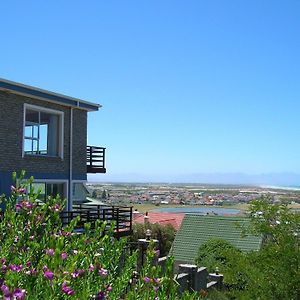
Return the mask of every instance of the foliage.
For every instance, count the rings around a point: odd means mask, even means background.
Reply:
[[[147,254],[147,261],[145,267],[141,269],[140,273],[136,274],[137,252],[130,255],[126,252],[126,239],[113,239],[113,227],[110,228],[108,233],[104,234],[106,223],[101,224],[96,220],[94,232],[91,231],[91,224],[86,223],[83,230],[79,232],[75,230],[76,224],[80,219],[75,219],[67,226],[63,226],[59,214],[64,208],[63,203],[59,197],[53,198],[49,197],[45,204],[37,205],[38,194],[31,187],[32,179],[24,181],[24,172],[22,172],[20,179],[16,181],[16,173],[12,174],[16,185],[11,186],[12,194],[8,199],[2,199],[6,205],[6,211],[1,214],[0,229],[0,298],[21,300],[26,299],[101,299],[178,299],[176,286],[172,278],[173,263],[172,258],[168,259],[164,273],[160,268],[151,264],[156,253],[152,245]],[[191,297],[185,299],[200,299]]]
[[[226,268],[226,266],[230,259],[231,255],[239,254],[240,250],[238,249],[229,242],[223,239],[213,238],[215,239],[211,239],[202,245],[200,247],[195,261],[198,266],[205,266],[209,272],[214,272],[217,266],[222,273]]]
[[[140,224],[134,224],[133,227],[133,235],[129,238],[129,242],[133,243],[137,243],[139,238],[140,239],[144,239],[145,238],[146,230],[149,229],[151,230],[151,236],[153,239],[157,239],[159,242],[160,255],[163,256],[167,256],[169,252],[175,237],[176,232],[173,226],[169,224],[165,225],[155,224],[146,224],[148,225]]]

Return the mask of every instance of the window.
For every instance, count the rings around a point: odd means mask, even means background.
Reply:
[[[35,155],[58,156],[63,157],[63,112],[46,109],[25,104],[25,113],[24,136],[24,155]]]
[[[65,200],[63,199],[66,198],[66,194],[65,190],[66,186],[64,183],[57,183],[39,182],[41,183],[34,182],[36,183],[32,183],[32,187],[33,187],[35,192],[40,192],[38,199],[38,200],[42,202],[46,202],[48,196],[52,196],[54,198],[58,195],[60,196],[61,200]]]

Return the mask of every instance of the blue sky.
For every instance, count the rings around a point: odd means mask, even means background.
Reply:
[[[199,1],[47,1],[11,1],[0,2],[1,18],[0,77],[40,87],[102,104],[103,110],[89,115],[88,134],[88,144],[107,146],[107,174],[99,176],[99,180],[120,180],[144,178],[148,180],[171,180],[177,177],[193,180],[192,174],[239,173],[253,174],[270,173],[300,173],[300,120],[299,116],[300,106],[300,1]]]

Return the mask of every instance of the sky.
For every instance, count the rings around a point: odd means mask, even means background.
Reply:
[[[89,177],[92,181],[204,181],[209,177],[211,181],[221,181],[220,176],[237,182],[242,178],[255,178],[258,183],[295,184],[300,180],[300,117],[300,1],[253,0],[245,1],[158,0],[64,1],[0,1],[1,18],[0,77],[103,104],[101,111],[88,114],[88,144],[107,147],[107,173]],[[264,177],[276,177],[276,182],[260,179]]]

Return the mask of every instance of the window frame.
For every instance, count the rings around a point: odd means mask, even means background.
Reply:
[[[22,157],[37,157],[35,156],[42,157],[58,157],[62,159],[63,161],[64,155],[64,113],[63,111],[51,109],[35,105],[24,103],[23,121],[23,125],[22,146]],[[26,116],[26,112],[27,110],[31,110],[39,112],[39,113],[43,112],[44,113],[53,114],[58,116],[59,124],[58,123],[59,128],[58,147],[58,155],[40,154],[26,154],[25,151],[25,138]],[[37,141],[39,145],[39,136],[37,139],[33,137],[32,139],[26,137],[27,140],[37,140]]]

